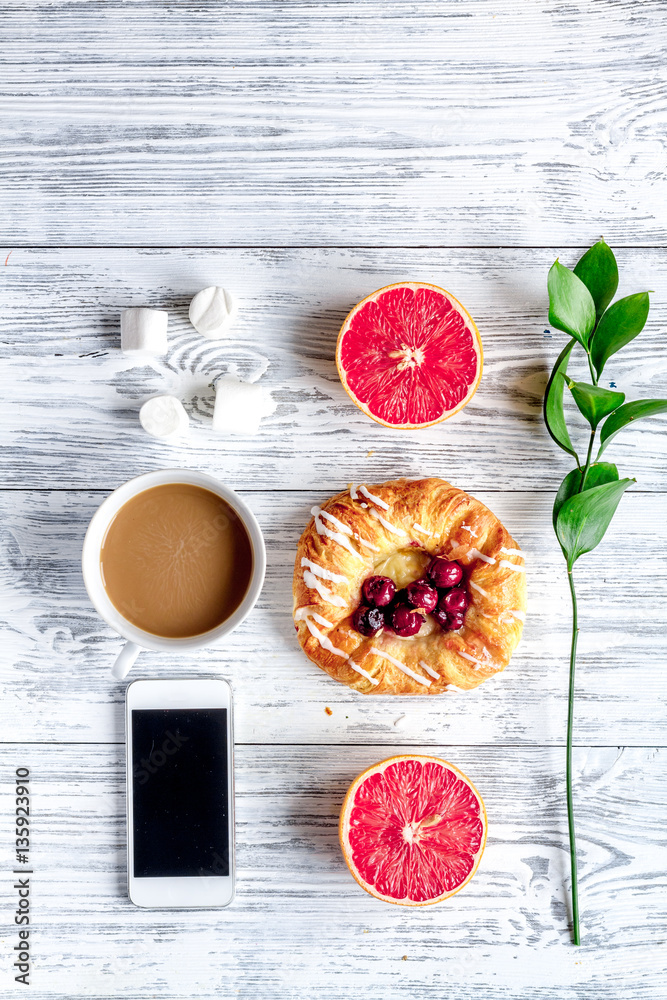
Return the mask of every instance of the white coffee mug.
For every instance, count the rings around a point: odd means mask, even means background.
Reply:
[[[168,469],[141,475],[127,482],[114,491],[100,506],[90,522],[84,541],[82,555],[82,572],[88,595],[99,614],[111,627],[127,640],[112,669],[113,676],[120,680],[127,675],[142,648],[160,651],[189,650],[213,644],[234,630],[248,615],[254,606],[262,589],[266,565],[265,545],[261,530],[255,516],[243,500],[232,490],[208,475],[190,470]],[[147,489],[174,483],[183,483],[203,488],[219,496],[236,512],[246,529],[252,548],[253,566],[248,590],[238,608],[218,626],[202,634],[183,638],[162,637],[143,630],[123,617],[111,601],[104,586],[101,569],[101,548],[111,521],[126,502]]]

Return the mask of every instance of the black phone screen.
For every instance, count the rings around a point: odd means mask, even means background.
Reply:
[[[131,713],[133,831],[134,837],[134,877],[155,877],[226,876],[230,875],[227,731],[227,708],[207,709],[134,709]]]

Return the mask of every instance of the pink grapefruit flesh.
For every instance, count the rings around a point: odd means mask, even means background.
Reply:
[[[434,285],[408,282],[388,286],[373,293],[363,300],[349,313],[339,333],[336,355],[337,366],[343,386],[359,408],[373,419],[385,425],[404,429],[424,427],[443,421],[464,407],[474,395],[482,374],[483,355],[480,337],[474,322],[461,304],[445,290]]]
[[[442,901],[460,890],[475,874],[485,846],[487,827],[485,806],[475,787],[461,771],[442,759],[426,756],[397,756],[381,762],[362,773],[350,786],[341,811],[339,831],[344,858],[353,876],[366,891],[377,898],[400,905],[421,906]]]

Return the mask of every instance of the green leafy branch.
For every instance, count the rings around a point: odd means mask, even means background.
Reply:
[[[647,321],[649,310],[649,292],[633,294],[611,303],[618,286],[618,266],[611,248],[602,239],[588,250],[571,271],[556,260],[548,274],[549,323],[570,336],[554,366],[544,396],[544,419],[548,432],[558,446],[574,458],[577,466],[565,476],[556,495],[553,511],[553,526],[566,561],[572,604],[572,625],[567,734],[566,779],[572,881],[573,941],[578,946],[580,941],[576,848],[572,790],[572,742],[575,670],[578,632],[578,614],[572,567],[578,559],[601,542],[625,491],[636,479],[620,479],[616,465],[599,460],[614,437],[635,420],[667,412],[667,399],[638,400],[626,403],[624,393],[601,387],[598,383],[608,360],[641,333]],[[566,389],[590,427],[590,435],[583,463],[572,442],[565,417],[564,397]],[[586,353],[591,382],[574,381],[568,375],[568,365],[575,348],[581,348]],[[598,455],[592,460],[599,429]]]

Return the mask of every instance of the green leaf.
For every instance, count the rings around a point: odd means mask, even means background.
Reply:
[[[565,384],[561,375],[565,376],[570,355],[575,344],[575,340],[570,340],[559,356],[555,364],[545,391],[543,413],[545,424],[552,439],[564,450],[573,456],[579,465],[578,457],[571,442],[564,415],[563,398]]]
[[[616,392],[586,383],[573,381],[566,378],[567,384],[580,411],[590,424],[594,431],[602,419],[622,405],[625,399],[625,393]]]
[[[574,469],[565,476],[559,488],[554,502],[553,515],[553,525],[555,530],[559,512],[565,502],[580,491],[581,482],[583,477],[583,469]],[[587,474],[584,492],[605,483],[618,481],[619,477],[617,468],[614,464],[602,462],[591,465]]]
[[[586,286],[591,294],[595,304],[597,320],[601,316],[611,301],[617,289],[619,280],[617,262],[611,249],[602,239],[585,253],[574,268],[574,273]]]
[[[667,412],[667,400],[663,399],[638,400],[627,403],[620,407],[607,419],[602,427],[600,438],[599,458],[609,443],[616,434],[631,422],[641,418],[653,416]]]
[[[601,541],[617,508],[622,495],[634,479],[626,479],[597,486],[580,494],[570,497],[562,506],[557,517],[556,532],[566,557],[569,571],[580,556],[594,549]]]
[[[591,343],[591,357],[599,378],[608,359],[638,335],[645,326],[649,311],[649,294],[644,292],[628,296],[619,300],[609,307],[600,320]]]
[[[557,259],[549,271],[548,280],[549,308],[549,322],[557,328],[569,334],[576,339],[587,349],[590,335],[594,327],[596,318],[595,305],[591,294],[583,282],[570,270],[562,265]]]

